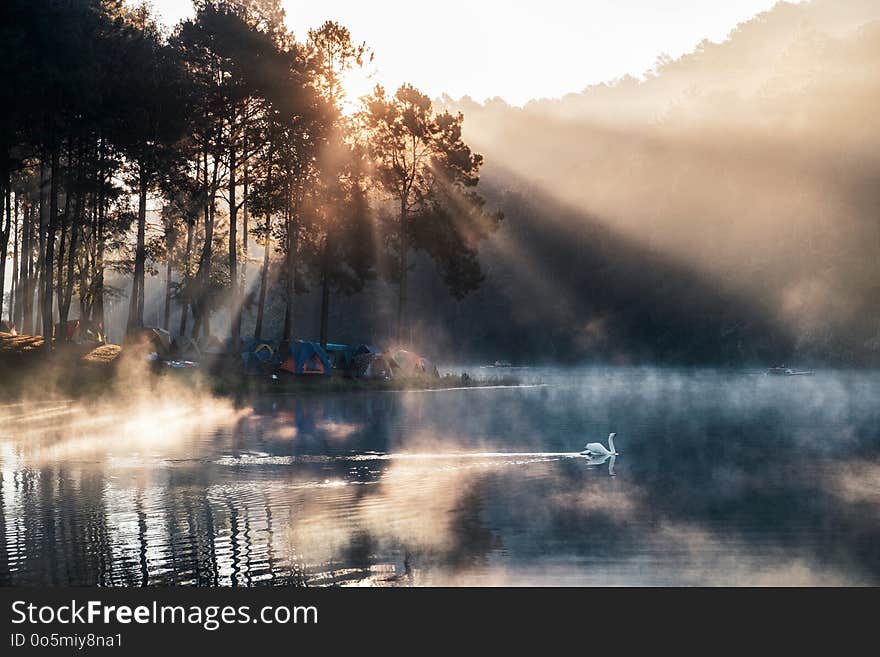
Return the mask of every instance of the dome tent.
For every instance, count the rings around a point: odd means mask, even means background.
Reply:
[[[317,343],[304,341],[296,341],[289,347],[287,356],[282,363],[279,369],[292,374],[309,374],[330,375],[332,371],[332,365],[325,350]]]

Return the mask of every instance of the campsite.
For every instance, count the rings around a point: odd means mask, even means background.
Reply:
[[[43,337],[19,335],[11,324],[0,325],[0,378],[15,385],[8,385],[9,398],[21,397],[38,387],[44,395],[83,396],[107,394],[121,367],[138,373],[138,380],[147,389],[162,385],[163,377],[193,377],[215,394],[239,396],[283,392],[324,392],[362,390],[408,390],[493,385],[516,385],[514,377],[491,377],[473,378],[465,372],[441,374],[437,365],[427,358],[406,349],[382,349],[374,345],[363,344],[354,346],[330,343],[323,347],[316,341],[297,340],[290,344],[283,341],[242,340],[237,351],[217,340],[199,344],[191,339],[178,341],[166,330],[154,326],[140,329],[128,337],[125,346],[104,342],[100,327],[83,325],[77,320],[69,323],[64,339],[54,338],[52,350],[45,350]],[[126,377],[125,386],[132,385],[132,377]]]

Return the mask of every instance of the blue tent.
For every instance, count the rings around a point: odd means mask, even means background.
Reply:
[[[319,374],[328,375],[332,373],[332,365],[326,352],[318,343],[302,341],[298,341],[290,346],[288,357],[284,360],[279,369],[294,374]]]
[[[333,343],[327,343],[324,348],[335,370],[348,370],[352,363],[355,349],[348,345]]]
[[[328,343],[326,348],[335,369],[341,371],[350,376],[356,376],[358,371],[363,369],[362,364],[358,364],[365,359],[370,360],[381,355],[383,350],[371,345],[361,344],[357,346],[352,346]]]
[[[243,368],[246,373],[251,374],[265,374],[279,366],[281,363],[281,359],[277,349],[269,342],[253,340],[249,340],[244,342],[241,354]]]

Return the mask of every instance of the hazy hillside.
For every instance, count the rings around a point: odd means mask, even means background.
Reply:
[[[514,322],[491,332],[493,339],[507,341],[516,330],[539,339],[553,335],[555,319],[583,327],[553,342],[558,352],[574,358],[651,356],[681,360],[789,358],[789,347],[801,358],[851,362],[877,361],[880,342],[880,132],[876,119],[880,106],[880,4],[863,0],[821,0],[801,5],[781,4],[735,29],[724,44],[707,43],[676,61],[663,60],[641,81],[630,78],[593,87],[559,100],[534,101],[521,110],[499,102],[445,101],[465,112],[467,136],[487,157],[483,180],[509,219],[488,250],[488,287],[458,312],[479,313],[480,300],[507,299]],[[557,310],[544,317],[548,305]]]

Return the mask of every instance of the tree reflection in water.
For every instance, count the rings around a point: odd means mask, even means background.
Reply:
[[[823,373],[797,381],[772,381],[740,372],[623,370],[543,370],[534,374],[553,384],[548,388],[456,391],[433,394],[366,393],[267,398],[250,407],[183,415],[159,409],[163,424],[149,432],[110,413],[103,423],[73,405],[5,414],[3,425],[12,435],[0,441],[0,585],[165,585],[238,586],[500,584],[878,584],[879,577],[876,475],[878,466],[878,377],[872,373]],[[586,438],[614,430],[626,439],[612,471],[574,456]]]

